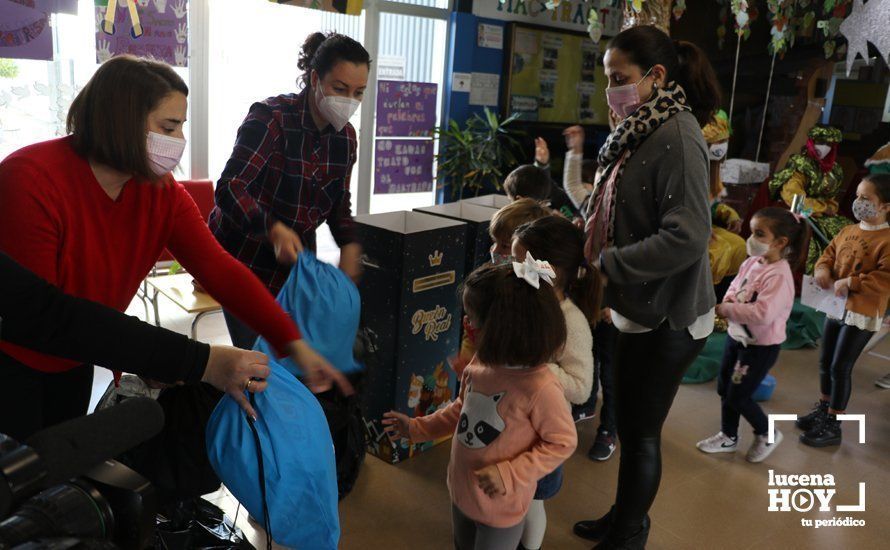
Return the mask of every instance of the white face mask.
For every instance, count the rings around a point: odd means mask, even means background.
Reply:
[[[746,243],[746,247],[748,255],[752,257],[759,257],[763,256],[768,253],[770,249],[770,245],[762,242],[758,240],[752,235],[747,239]]]
[[[317,82],[315,87],[316,91],[316,102],[321,114],[331,125],[338,133],[345,127],[349,120],[360,106],[360,101],[354,99],[341,96],[325,96],[320,82]]]
[[[825,158],[831,151],[831,146],[822,144],[815,144],[814,147],[820,160]]]
[[[147,138],[147,151],[149,163],[152,171],[158,176],[162,176],[171,172],[181,161],[186,145],[185,139],[168,136],[149,131]]]
[[[709,147],[709,156],[710,160],[719,162],[723,160],[727,153],[728,147],[728,143],[718,143],[714,144]]]

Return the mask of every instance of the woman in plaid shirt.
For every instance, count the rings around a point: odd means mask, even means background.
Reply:
[[[304,247],[314,252],[316,244],[315,232],[320,223],[327,222],[341,251],[340,268],[355,279],[359,276],[361,248],[356,239],[350,201],[350,175],[356,159],[356,131],[348,121],[358,108],[367,84],[370,62],[369,54],[360,43],[344,35],[315,33],[306,38],[298,65],[302,71],[302,92],[273,97],[253,105],[239,130],[233,152],[217,185],[215,196],[216,206],[210,216],[210,228],[223,247],[253,271],[273,294],[277,294]],[[257,335],[226,310],[226,320],[234,345],[248,349],[252,347]]]

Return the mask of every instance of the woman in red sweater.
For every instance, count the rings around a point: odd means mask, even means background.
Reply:
[[[185,145],[183,129],[187,111],[187,85],[168,65],[122,55],[103,64],[76,98],[68,114],[69,136],[24,147],[0,163],[0,250],[67,293],[124,311],[165,247],[169,250],[212,296],[272,343],[282,355],[290,355],[307,373],[313,391],[327,390],[333,381],[348,392],[348,382],[303,340],[292,320],[278,307],[270,293],[248,269],[223,250],[210,232],[191,197],[169,172],[180,162]],[[42,428],[86,413],[91,395],[93,367],[0,342],[0,432],[23,437]]]

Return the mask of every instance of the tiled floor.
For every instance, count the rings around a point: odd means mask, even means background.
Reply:
[[[890,360],[865,355],[854,370],[854,390],[849,412],[866,414],[866,444],[857,444],[855,429],[845,428],[842,447],[822,450],[806,447],[797,440],[798,432],[790,422],[780,425],[787,439],[766,462],[755,466],[744,461],[744,452],[752,440],[748,426],[743,424],[741,450],[733,455],[704,455],[695,448],[695,442],[719,429],[719,406],[714,383],[681,387],[663,433],[663,477],[660,491],[651,512],[653,523],[649,549],[872,549],[886,546],[890,536],[890,522],[887,518],[890,500],[890,391],[875,387],[872,382],[890,370]],[[450,505],[445,484],[449,445],[445,444],[395,467],[370,456],[354,491],[341,505],[342,549],[433,550],[450,548]],[[585,458],[597,425],[596,419],[579,425],[580,445],[566,465],[566,481],[560,494],[548,503],[549,525],[544,547],[550,549],[580,549],[592,546],[571,534],[573,522],[598,516],[608,510],[615,493],[618,463],[617,456],[605,463],[595,463]],[[838,485],[832,504],[856,504],[858,482],[866,482],[866,512],[827,513],[768,512],[768,469],[781,473],[833,474]],[[784,352],[773,372],[779,382],[773,399],[765,405],[768,413],[797,413],[806,411],[817,395],[817,356],[814,350]],[[198,334],[202,340],[222,343],[228,340],[222,316],[212,316],[203,322]],[[865,527],[831,527],[816,529],[801,526],[801,519],[826,519],[849,516],[867,521]],[[189,320],[166,304],[161,311],[165,326],[186,332]],[[243,509],[238,522],[258,548],[265,545],[263,534],[249,522]],[[232,514],[237,506],[230,496],[220,493],[211,497]],[[874,351],[890,356],[890,337]]]

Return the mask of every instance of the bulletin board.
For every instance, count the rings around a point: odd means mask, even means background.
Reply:
[[[502,104],[507,113],[520,113],[523,120],[543,123],[601,125],[608,125],[608,109],[605,98],[606,80],[601,56],[607,41],[596,44],[586,34],[514,23],[507,25],[506,53],[505,58],[507,79]]]

